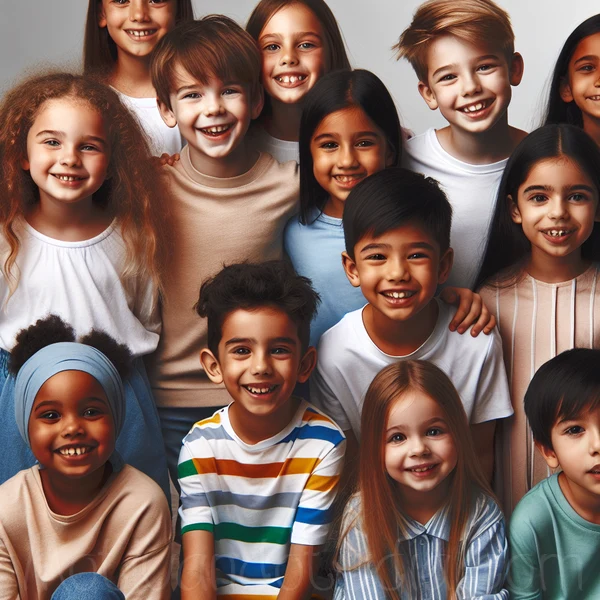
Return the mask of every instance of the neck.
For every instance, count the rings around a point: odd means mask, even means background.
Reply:
[[[344,202],[331,196],[330,195],[324,207],[323,212],[325,215],[341,219],[343,216],[344,206]]]
[[[526,267],[527,272],[535,279],[547,283],[559,283],[571,280],[580,275],[589,267],[590,262],[583,259],[581,255],[581,248],[575,251],[566,256],[560,257],[556,257],[550,256],[532,247],[532,252]]]
[[[520,140],[524,137],[524,133],[508,125],[506,113],[492,128],[483,132],[473,133],[450,125],[436,132],[438,140],[443,148],[455,158],[469,164],[491,164],[508,158]]]
[[[583,113],[583,128],[586,133],[591,136],[599,147],[600,145],[600,120]]]
[[[230,406],[228,414],[231,425],[235,432],[242,441],[248,444],[256,444],[274,436],[283,430],[292,420],[300,403],[299,398],[292,397],[278,409],[267,416],[251,413],[245,409],[240,402],[235,402]]]
[[[363,311],[363,322],[369,336],[381,351],[392,356],[405,356],[414,352],[426,341],[433,331],[437,321],[439,310],[437,302],[432,298],[429,303],[412,318],[405,321],[396,321],[392,320],[368,304]]]
[[[113,87],[126,95],[139,98],[154,97],[156,94],[151,80],[150,71],[150,57],[137,57],[118,51],[118,57],[115,68],[109,80],[109,82]]]
[[[449,479],[448,477],[432,490],[425,492],[411,489],[405,486],[397,485],[400,507],[402,512],[414,520],[422,524],[426,524],[444,505],[448,498],[449,486]]]
[[[202,174],[207,176],[219,178],[230,178],[242,175],[250,170],[258,160],[259,154],[250,148],[244,139],[242,140],[237,147],[226,156],[214,158],[196,150],[190,145],[189,148],[190,162],[195,169]]]
[[[301,104],[288,104],[279,102],[271,98],[272,113],[264,120],[264,126],[267,132],[272,136],[280,140],[297,142],[299,138],[300,121],[302,110]]]
[[[585,490],[574,484],[566,477],[564,473],[560,473],[558,479],[559,485],[566,499],[573,509],[585,520],[595,524],[600,524],[600,495],[592,493],[587,490]]]

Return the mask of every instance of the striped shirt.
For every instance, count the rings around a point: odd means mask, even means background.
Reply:
[[[456,590],[457,599],[487,598],[485,600],[508,600],[508,591],[503,587],[508,565],[504,518],[497,504],[486,495],[480,494],[476,501],[471,518],[467,526],[467,549],[465,557],[465,573]],[[405,579],[398,582],[397,588],[403,600],[447,600],[444,570],[444,556],[450,535],[449,506],[440,509],[424,526],[406,516],[404,526],[407,538],[398,540],[397,546],[403,554],[405,570]],[[342,543],[338,560],[340,571],[337,578],[334,600],[386,600],[383,586],[373,565],[369,560],[366,537],[361,528],[359,519],[360,509],[360,498],[356,495],[349,502],[345,510],[342,531],[349,529]]]
[[[238,595],[276,598],[283,583],[291,544],[318,546],[325,542],[331,518],[331,507],[335,497],[345,449],[345,436],[334,422],[304,400],[299,407],[289,425],[275,436],[253,445],[246,444],[235,434],[228,417],[228,407],[219,410],[211,418],[198,422],[184,439],[179,461],[179,480],[181,487],[181,507],[182,535],[189,531],[200,530],[210,531],[214,534],[218,596]]]

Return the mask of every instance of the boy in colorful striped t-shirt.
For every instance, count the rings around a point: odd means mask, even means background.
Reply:
[[[208,348],[201,350],[200,359],[207,374],[214,383],[223,383],[234,402],[208,419],[196,423],[183,442],[179,460],[179,481],[181,488],[182,539],[184,559],[181,583],[182,600],[217,597],[298,599],[310,597],[313,568],[319,546],[325,543],[345,449],[345,439],[340,427],[307,402],[292,395],[296,384],[306,382],[316,362],[316,350],[308,345],[310,324],[319,298],[306,279],[295,274],[291,266],[281,260],[264,263],[231,265],[202,285],[196,311],[208,321]]]

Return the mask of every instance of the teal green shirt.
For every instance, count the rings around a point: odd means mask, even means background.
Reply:
[[[512,599],[542,599],[546,600],[571,599],[600,599],[600,525],[594,524],[580,517],[566,499],[558,483],[558,473],[541,482],[525,495],[515,509],[510,522],[510,571],[508,586]]]

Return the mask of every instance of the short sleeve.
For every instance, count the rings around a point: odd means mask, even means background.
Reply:
[[[18,581],[14,566],[11,559],[4,540],[0,536],[0,600],[20,600]]]
[[[352,394],[343,381],[339,382],[339,387],[336,383],[336,391],[334,392],[326,379],[326,376],[323,370],[323,363],[318,362],[317,367],[313,373],[309,381],[310,385],[310,400],[329,417],[334,420],[339,427],[344,431],[348,431],[352,428],[349,418],[346,412],[338,398],[339,395],[345,394],[347,398],[352,398]]]

